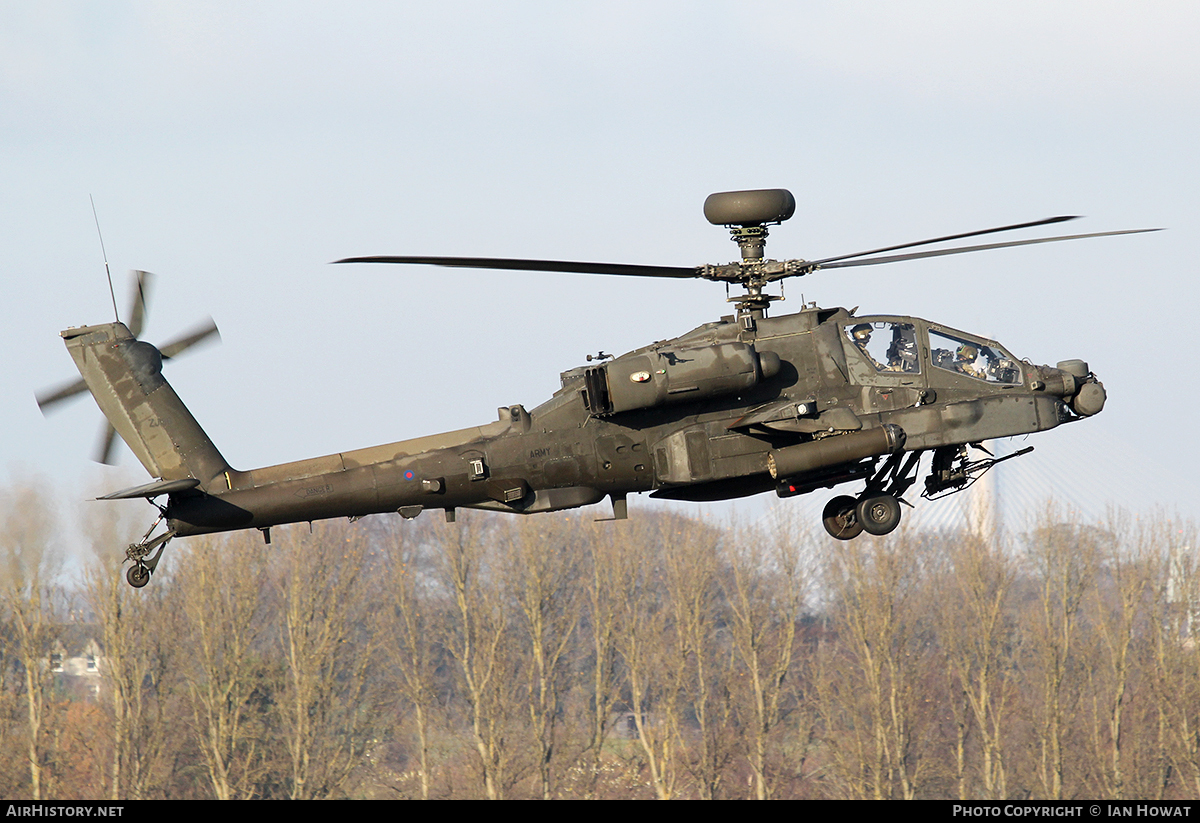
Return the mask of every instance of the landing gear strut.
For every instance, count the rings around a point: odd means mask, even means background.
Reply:
[[[163,519],[165,515],[160,508],[160,515],[143,536],[141,541],[129,545],[126,550],[126,558],[134,563],[126,571],[127,582],[134,588],[144,587],[149,581],[158,563],[167,544],[176,534],[173,528],[153,538],[149,536]]]
[[[830,501],[823,511],[822,520],[826,531],[837,540],[853,539],[863,532],[879,536],[888,534],[897,528],[901,520],[901,497],[915,482],[921,451],[906,453],[900,452],[890,456],[879,470],[867,482],[866,488],[858,498],[839,496]]]

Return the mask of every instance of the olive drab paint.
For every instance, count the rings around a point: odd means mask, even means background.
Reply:
[[[998,342],[912,316],[869,315],[811,305],[796,313],[769,317],[769,282],[822,269],[1123,232],[1112,232],[871,257],[898,249],[1056,222],[1062,218],[961,234],[818,261],[763,259],[767,225],[790,218],[796,202],[786,190],[712,194],[704,206],[709,221],[728,226],[743,254],[740,262],[689,268],[489,258],[402,257],[339,260],[714,279],[742,285],[735,313],[676,337],[564,372],[556,394],[531,410],[517,404],[499,408],[497,421],[476,427],[242,472],[230,466],[161,374],[162,354],[119,322],[69,329],[61,334],[88,388],[113,427],[156,481],[105,496],[156,500],[167,531],[129,547],[129,582],[144,586],[170,539],[211,532],[271,527],[280,524],[390,512],[413,518],[428,510],[442,510],[450,521],[459,507],[528,515],[590,505],[610,497],[615,518],[625,517],[630,493],[684,501],[721,500],[768,492],[787,497],[858,481],[865,484],[859,495],[833,497],[822,516],[828,532],[839,539],[890,532],[900,523],[899,499],[916,483],[923,452],[934,455],[922,496],[939,496],[963,489],[1002,459],[971,459],[967,446],[986,440],[1046,430],[1094,415],[1104,407],[1104,387],[1081,359],[1040,367],[1015,357]]]

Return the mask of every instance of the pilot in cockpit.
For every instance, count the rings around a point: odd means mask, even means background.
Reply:
[[[974,344],[964,343],[957,348],[955,355],[954,367],[956,371],[980,379],[986,379],[986,374],[975,365],[980,351]]]
[[[916,345],[910,327],[898,325],[893,329],[893,338],[887,352],[888,364],[888,370],[894,371],[915,372],[919,371]]]
[[[868,348],[870,342],[873,329],[869,323],[861,323],[854,326],[851,330],[851,336],[856,346],[862,354],[877,370],[884,371],[884,366],[874,359]]]

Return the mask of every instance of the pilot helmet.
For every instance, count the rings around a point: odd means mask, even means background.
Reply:
[[[867,323],[860,323],[853,327],[851,331],[853,337],[856,342],[863,343],[868,341],[872,331],[872,327]]]
[[[978,355],[978,348],[972,344],[964,343],[957,348],[957,359],[964,361],[975,361]]]

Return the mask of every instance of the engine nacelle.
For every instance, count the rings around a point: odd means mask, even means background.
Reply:
[[[778,373],[781,365],[778,355],[773,352],[757,353],[751,344],[732,342],[697,347],[662,349],[622,357],[601,366],[585,370],[584,404],[593,415],[602,416],[736,393],[753,387]]]

